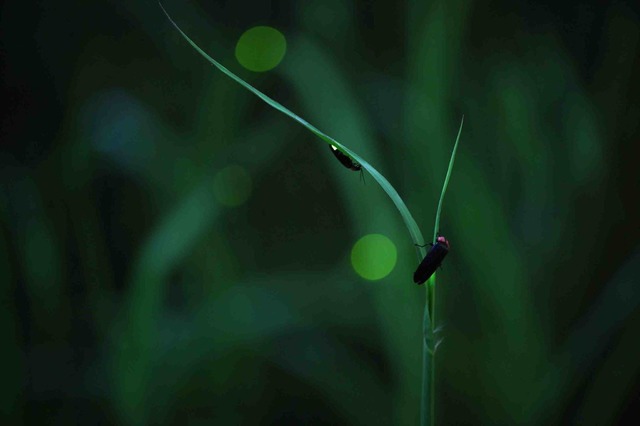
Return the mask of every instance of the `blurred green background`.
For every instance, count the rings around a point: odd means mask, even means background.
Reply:
[[[271,109],[205,62],[175,31],[154,1],[4,2],[1,7],[2,125],[0,152],[0,324],[4,338],[0,406],[1,424],[417,424],[419,419],[422,310],[425,292],[410,280],[417,263],[414,247],[395,207],[369,176],[364,186],[357,175],[341,166],[326,146],[298,124]],[[429,1],[166,1],[164,5],[181,27],[211,55],[257,87],[366,158],[397,188],[427,237],[431,234],[437,201],[460,118],[465,114],[465,125],[440,227],[453,246],[438,280],[437,313],[446,337],[437,355],[437,424],[626,424],[640,414],[640,179],[637,172],[640,138],[640,6],[637,2]],[[386,236],[383,253],[372,253],[370,267],[390,264],[364,278],[352,264],[352,247],[369,233]],[[285,37],[250,46],[244,62],[235,57],[240,37],[255,26],[271,26]],[[276,67],[263,73],[246,70],[269,48],[268,57],[284,56]],[[353,253],[366,272],[367,250]]]

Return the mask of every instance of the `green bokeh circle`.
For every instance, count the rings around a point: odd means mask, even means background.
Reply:
[[[379,280],[385,277],[394,269],[397,259],[397,250],[395,244],[386,236],[379,234],[368,234],[358,240],[353,247],[351,254],[351,260],[352,266],[357,274],[368,280]]]
[[[220,170],[215,176],[213,182],[213,191],[216,198],[221,204],[230,207],[235,207],[245,203],[251,194],[252,184],[251,177],[243,167],[236,165],[230,165]]]
[[[249,70],[256,72],[262,72],[270,70],[277,66],[284,57],[286,50],[286,40],[283,34],[274,28],[266,26],[256,26],[244,32],[238,41],[235,51],[236,58],[242,66]]]

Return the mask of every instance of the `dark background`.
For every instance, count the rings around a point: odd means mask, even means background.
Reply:
[[[210,65],[179,36],[154,1],[2,2],[0,27],[2,126],[0,145],[0,324],[4,338],[0,391],[2,424],[418,424],[421,371],[421,327],[424,289],[410,282],[416,263],[413,245],[396,209],[370,177],[364,185],[333,158],[325,144],[296,123],[262,103]],[[431,234],[438,196],[461,115],[465,114],[465,125],[440,227],[453,246],[438,279],[437,317],[446,335],[437,357],[437,424],[626,424],[640,413],[640,214],[638,165],[640,137],[640,10],[639,2],[426,1],[167,1],[165,6],[182,28],[217,60],[366,158],[397,188],[426,236]],[[258,24],[278,28],[288,40],[287,55],[276,69],[259,75],[242,69],[234,57],[234,46],[243,32]],[[398,248],[398,263],[390,275],[379,281],[364,281],[349,265],[352,244],[368,232],[387,235]],[[216,200],[217,172],[230,165],[240,165],[251,177],[251,196],[239,207],[227,207]]]

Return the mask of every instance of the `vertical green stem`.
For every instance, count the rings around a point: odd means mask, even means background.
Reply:
[[[435,315],[436,297],[436,274],[434,273],[428,281],[426,287],[427,291],[424,316],[423,319],[423,368],[422,387],[421,410],[421,426],[431,426],[435,425],[435,362],[436,342],[434,341],[436,329],[436,319]],[[452,152],[447,172],[441,193],[437,209],[434,227],[433,243],[436,243],[440,225],[440,220],[443,202],[450,178],[464,121],[464,116],[463,116]]]
[[[428,289],[432,287],[427,284],[427,291],[423,321],[423,354],[422,377],[421,412],[421,426],[430,426],[432,423],[432,417],[433,409],[431,401],[431,395],[433,390],[432,385],[433,382],[432,377],[433,370],[432,359],[432,353],[430,347],[431,323],[430,316],[431,293]]]
[[[435,283],[436,285],[435,273],[429,281],[428,286],[429,290],[431,294],[431,327],[432,345],[433,351],[431,357],[431,393],[430,397],[431,419],[431,426],[435,425],[435,370],[436,354],[435,347],[433,342],[436,320],[435,314],[436,288]]]
[[[430,426],[435,425],[435,355],[433,338],[434,334],[435,296],[435,273],[428,281],[426,285],[427,290],[423,322],[423,373],[421,403],[421,426]]]

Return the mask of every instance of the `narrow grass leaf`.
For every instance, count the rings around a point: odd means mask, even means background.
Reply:
[[[212,58],[206,53],[192,40],[185,34],[170,16],[160,2],[160,6],[170,22],[193,48],[209,62],[229,77],[248,90],[272,107],[293,119],[301,124],[321,139],[327,143],[335,146],[351,158],[359,163],[378,183],[390,198],[400,213],[414,243],[417,244],[423,244],[424,239],[418,226],[402,199],[397,192],[384,176],[383,176],[371,165],[361,157],[346,147],[282,105],[249,84]]]
[[[457,150],[464,122],[464,115],[461,120],[460,126],[452,152],[449,163],[447,172],[444,183],[442,188],[440,197],[437,209],[435,222],[434,227],[433,240],[434,244],[436,242],[437,234],[439,230],[441,213],[443,202],[444,197],[447,190],[450,178],[455,160]]]

